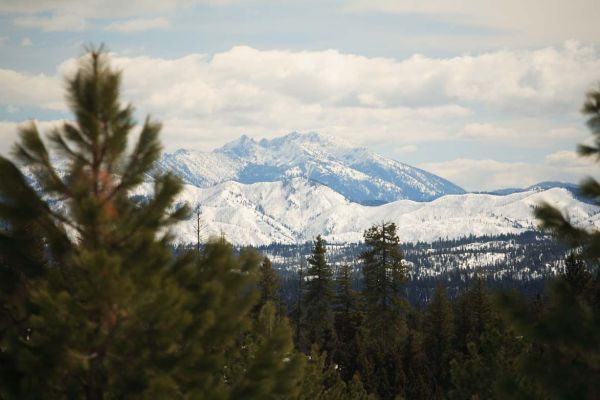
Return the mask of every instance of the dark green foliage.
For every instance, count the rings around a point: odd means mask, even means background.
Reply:
[[[504,324],[496,312],[493,301],[482,280],[476,277],[467,291],[463,292],[455,302],[455,351],[450,366],[450,377],[451,384],[447,392],[450,398],[457,399],[467,398],[486,399],[500,399],[504,396],[497,394],[511,381],[515,381],[515,365],[524,349],[524,341]]]
[[[298,379],[302,374],[303,361],[300,355],[293,353],[293,346],[291,329],[286,318],[278,318],[275,305],[269,301],[263,306],[251,332],[244,339],[241,352],[244,358],[238,360],[234,358],[228,369],[238,372],[229,377],[233,382],[240,381],[234,387],[231,397],[235,399],[241,398],[258,399],[278,399],[297,395],[303,389],[298,386]]]
[[[384,223],[372,227],[364,233],[365,243],[369,249],[362,254],[364,286],[362,294],[365,302],[365,325],[363,329],[359,359],[359,370],[368,390],[377,393],[383,398],[392,398],[403,393],[406,379],[403,369],[403,351],[407,334],[405,315],[407,304],[402,295],[401,284],[405,277],[405,268],[394,223]]]
[[[401,284],[405,278],[405,269],[402,262],[403,257],[399,244],[399,239],[396,232],[396,227],[394,223],[384,223],[380,226],[376,225],[364,232],[365,243],[369,248],[361,256],[363,263],[364,290],[363,295],[365,299],[369,321],[373,329],[382,332],[401,329],[401,312],[405,304],[401,291]]]
[[[347,382],[346,387],[347,385],[347,390],[345,399],[352,400],[374,400],[378,398],[373,394],[369,394],[366,390],[361,380],[360,375],[354,374],[351,381]]]
[[[133,125],[133,108],[119,103],[120,75],[109,67],[106,54],[93,51],[84,57],[74,78],[67,80],[68,100],[76,120],[50,132],[49,141],[66,168],[64,177],[54,168],[51,155],[33,123],[22,128],[15,154],[33,176],[44,197],[32,188],[14,163],[0,156],[0,335],[0,399],[108,398],[182,398],[283,397],[296,395],[301,363],[293,352],[290,332],[284,321],[272,323],[267,301],[256,325],[252,323],[251,311],[258,299],[255,279],[259,258],[249,251],[236,258],[227,243],[210,243],[202,254],[189,253],[173,256],[168,227],[188,214],[187,207],[175,207],[174,201],[181,183],[171,175],[154,176],[154,196],[146,202],[134,202],[128,195],[148,175],[160,151],[158,136],[161,125],[147,118],[130,153],[125,152]],[[257,338],[244,359],[238,341],[245,336]]]
[[[516,366],[518,360],[524,349],[524,344],[521,338],[516,337],[512,331],[505,330],[501,327],[488,326],[481,335],[478,344],[470,341],[467,345],[467,353],[458,355],[451,362],[450,372],[452,385],[449,391],[449,398],[454,399],[492,399],[517,398],[512,395],[508,396],[503,395],[512,382],[518,385],[520,379],[517,375]]]
[[[479,278],[475,278],[472,282],[470,287],[457,298],[455,304],[455,335],[456,345],[459,350],[464,353],[468,353],[468,344],[473,343],[478,347],[481,336],[490,325],[494,323],[497,319],[493,312],[493,306],[492,301],[485,287],[483,280]]]
[[[430,303],[425,313],[423,323],[424,345],[428,368],[431,375],[431,385],[435,393],[437,398],[443,398],[444,388],[448,387],[449,379],[450,360],[452,359],[453,353],[454,324],[452,311],[445,288],[441,286],[438,286]]]
[[[408,337],[405,350],[404,368],[406,377],[406,382],[404,390],[406,399],[428,399],[433,398],[436,388],[432,383],[428,365],[428,361],[423,336],[420,330],[416,329],[411,331]]]
[[[586,294],[592,282],[592,274],[589,272],[585,262],[576,252],[571,252],[565,260],[565,265],[564,280],[574,293],[577,293],[581,295]]]
[[[340,268],[336,281],[335,312],[335,329],[337,340],[336,348],[334,354],[334,362],[339,365],[340,374],[345,381],[352,379],[358,367],[357,361],[360,351],[360,331],[363,319],[359,295],[352,287],[352,274],[351,267],[347,264],[343,264]]]
[[[333,274],[331,267],[327,263],[325,257],[326,250],[324,241],[319,235],[315,241],[311,256],[308,259],[309,266],[306,274],[306,278],[302,300],[304,309],[303,319],[304,337],[308,341],[309,345],[317,345],[320,349],[331,353],[335,344],[335,334],[333,325],[334,321],[332,307],[334,299]]]
[[[600,325],[597,308],[590,300],[591,296],[581,292],[578,287],[573,285],[563,277],[553,283],[541,310],[532,307],[518,295],[502,295],[500,303],[506,314],[507,318],[527,341],[532,343],[531,348],[522,358],[519,365],[522,376],[526,378],[531,389],[541,394],[544,398],[559,399],[594,399],[600,397],[600,392],[597,383],[600,378]]]
[[[259,274],[258,281],[258,289],[260,293],[260,299],[256,307],[259,311],[267,302],[271,302],[274,305],[279,308],[281,304],[279,289],[280,290],[279,278],[272,266],[271,262],[268,257],[264,257],[262,262],[260,265],[258,273]],[[278,309],[278,314],[280,314]]]
[[[597,384],[600,379],[600,309],[598,305],[598,271],[589,271],[582,259],[589,259],[596,263],[600,254],[600,230],[589,231],[573,226],[561,211],[548,204],[543,204],[535,211],[542,227],[555,234],[557,238],[575,249],[565,262],[565,274],[557,279],[549,288],[546,298],[539,306],[533,307],[519,296],[507,294],[500,296],[499,303],[507,319],[524,338],[531,343],[531,347],[522,357],[519,365],[521,374],[527,383],[526,388],[531,392],[537,393],[543,398],[568,399],[595,399],[600,397],[600,390]],[[600,161],[600,88],[588,93],[582,112],[589,116],[588,125],[593,135],[593,145],[580,145],[578,149],[580,155]],[[600,184],[590,176],[580,184],[580,192],[591,199],[596,205],[600,205]]]

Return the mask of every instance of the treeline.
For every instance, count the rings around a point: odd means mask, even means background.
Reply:
[[[315,240],[307,271],[298,281],[300,295],[295,305],[291,304],[290,319],[295,323],[295,342],[297,350],[319,360],[322,374],[317,380],[324,398],[343,398],[368,394],[374,398],[439,399],[549,398],[595,398],[600,392],[592,383],[599,370],[581,368],[581,386],[575,387],[573,381],[552,380],[549,367],[543,364],[548,351],[554,353],[554,373],[568,374],[570,357],[577,357],[576,353],[561,354],[543,331],[565,313],[576,312],[573,304],[556,304],[556,296],[568,295],[577,298],[583,308],[600,306],[594,298],[600,293],[600,280],[589,272],[585,262],[574,253],[566,260],[566,272],[554,281],[552,291],[545,296],[535,296],[527,302],[518,297],[496,294],[487,289],[483,280],[477,277],[451,301],[441,283],[425,308],[413,308],[406,299],[402,287],[406,278],[403,258],[394,223],[384,223],[365,232],[366,251],[361,255],[363,280],[362,291],[355,290],[353,271],[348,264],[340,267],[336,275],[326,261],[324,240],[320,237]],[[271,301],[278,303],[275,274],[267,258],[262,271],[272,284],[261,286],[261,292],[270,293]],[[567,328],[562,323],[553,327],[561,341],[576,327]],[[534,331],[542,329],[540,337],[523,335],[523,323]],[[534,364],[543,370],[540,378],[532,372]],[[579,327],[583,321],[570,321]]]
[[[109,66],[106,54],[92,49],[81,61],[77,73],[66,81],[67,98],[75,120],[52,130],[44,140],[33,123],[23,127],[13,153],[20,166],[0,155],[0,399],[376,399],[491,399],[520,398],[595,399],[600,397],[600,284],[597,272],[587,267],[600,256],[600,234],[572,227],[561,213],[545,205],[536,214],[552,232],[577,249],[567,261],[566,271],[543,296],[527,300],[515,294],[490,294],[479,279],[451,300],[440,287],[424,309],[411,308],[403,292],[406,270],[394,223],[385,223],[365,231],[360,271],[363,285],[357,290],[352,271],[346,266],[334,274],[325,257],[326,247],[321,237],[315,241],[305,274],[297,280],[299,297],[287,306],[280,299],[279,281],[270,263],[251,250],[236,254],[223,238],[200,249],[172,252],[170,226],[190,216],[190,210],[176,201],[182,183],[171,174],[153,175],[154,197],[142,201],[131,195],[150,173],[160,151],[159,124],[151,119],[145,121],[134,141],[129,143],[134,126],[132,106],[120,103],[120,74]],[[586,106],[593,132],[600,136],[600,92],[591,93]],[[600,199],[600,184],[590,179],[582,188],[592,198]],[[52,163],[59,156],[68,170],[60,176]],[[582,154],[599,156],[598,147],[581,147]],[[24,169],[33,175],[32,182],[22,174]]]

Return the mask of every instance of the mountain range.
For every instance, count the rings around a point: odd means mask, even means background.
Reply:
[[[503,196],[487,194],[469,194],[443,196],[430,202],[418,202],[411,200],[400,200],[377,206],[366,206],[351,201],[329,187],[302,177],[297,177],[279,181],[248,184],[230,181],[207,188],[186,185],[178,198],[178,206],[186,203],[193,207],[199,207],[204,227],[203,238],[222,235],[236,245],[264,245],[273,243],[292,244],[305,242],[321,234],[330,242],[341,243],[360,242],[365,229],[384,220],[397,223],[401,240],[405,242],[430,242],[440,239],[457,239],[469,236],[497,236],[503,234],[517,234],[536,229],[537,223],[532,213],[535,206],[545,200],[567,212],[572,222],[580,226],[600,226],[600,216],[598,207],[579,201],[567,189],[555,188],[543,191],[527,191]],[[195,242],[196,217],[192,217],[173,228],[177,243],[183,244]],[[144,197],[152,195],[152,183],[145,183],[136,190],[134,195]]]
[[[557,182],[546,182],[523,189],[507,189],[485,193],[469,193],[451,182],[428,172],[382,156],[362,147],[356,147],[316,133],[301,134],[295,132],[278,138],[258,141],[245,136],[211,152],[180,150],[163,155],[155,167],[158,172],[170,171],[180,176],[186,184],[178,200],[201,210],[205,237],[224,234],[233,244],[248,245],[303,242],[321,234],[333,242],[359,242],[362,238],[362,232],[373,224],[389,220],[397,223],[402,241],[413,242],[487,235],[491,236],[535,230],[537,225],[532,213],[533,208],[542,201],[547,201],[564,210],[574,222],[583,226],[598,225],[600,209],[577,197],[574,185]],[[193,218],[173,228],[177,242],[183,244],[195,241],[196,222]],[[151,184],[147,183],[131,194],[144,197],[151,195]]]
[[[250,184],[260,182],[274,182],[296,177],[302,177],[329,187],[351,201],[365,205],[382,204],[401,199],[408,199],[416,201],[429,201],[445,195],[454,194],[464,194],[465,190],[445,179],[423,170],[379,155],[363,147],[353,147],[336,139],[316,133],[301,134],[295,132],[271,140],[263,139],[259,141],[245,136],[211,152],[183,150],[165,154],[157,164],[157,171],[171,171],[178,175],[188,184],[198,187],[209,187],[228,181]]]

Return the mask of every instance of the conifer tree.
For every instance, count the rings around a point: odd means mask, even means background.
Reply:
[[[569,399],[595,399],[600,397],[600,390],[597,383],[600,379],[600,319],[598,270],[591,271],[595,281],[585,290],[586,273],[584,265],[573,256],[568,260],[566,275],[558,279],[550,286],[543,309],[534,315],[529,304],[522,298],[516,295],[504,294],[499,301],[507,318],[524,338],[532,343],[532,348],[522,359],[521,372],[544,398]],[[562,211],[547,203],[543,203],[534,211],[543,228],[552,233],[560,240],[579,252],[583,258],[597,261],[600,256],[600,231],[574,226]],[[587,94],[582,111],[588,117],[587,124],[593,136],[592,144],[578,145],[578,152],[581,156],[591,158],[597,162],[600,158],[600,88],[596,88]],[[589,177],[580,182],[579,191],[596,205],[600,205],[600,184],[596,179]]]
[[[431,373],[432,383],[438,398],[448,386],[448,382],[449,364],[452,357],[453,330],[453,316],[451,307],[449,303],[447,293],[444,287],[439,285],[436,289],[429,305],[425,313],[423,322],[424,346],[427,358],[427,364]]]
[[[592,275],[589,271],[585,262],[575,251],[569,253],[565,260],[565,266],[564,279],[573,291],[575,293],[585,294],[589,288],[592,281]]]
[[[303,379],[300,384],[302,388],[298,400],[326,399],[329,400],[344,399],[345,383],[340,379],[334,366],[327,363],[327,356],[326,352],[321,352],[317,346],[313,346],[307,357]]]
[[[455,347],[454,358],[450,361],[449,378],[451,384],[448,391],[449,397],[453,399],[468,398],[478,398],[501,399],[507,397],[500,394],[506,387],[513,386],[511,382],[520,385],[517,379],[516,370],[516,364],[525,347],[525,342],[502,322],[493,303],[492,298],[481,278],[476,277],[465,291],[455,301]]]
[[[499,319],[494,313],[492,300],[486,288],[483,280],[479,277],[475,277],[466,290],[456,299],[455,306],[455,338],[458,351],[468,354],[468,344],[473,343],[478,346],[482,335],[488,327]]]
[[[330,353],[333,348],[335,340],[333,310],[334,293],[333,282],[333,273],[331,268],[327,263],[325,257],[326,251],[325,242],[319,234],[315,240],[311,255],[308,259],[309,264],[303,297],[305,337],[310,346],[316,345],[321,349]]]
[[[335,329],[337,341],[334,356],[335,362],[339,365],[341,377],[346,381],[352,379],[357,369],[357,359],[359,355],[360,337],[360,332],[362,321],[362,313],[360,309],[359,295],[352,287],[352,271],[350,266],[346,263],[340,267],[336,281],[335,312]]]
[[[526,346],[522,340],[517,338],[513,332],[493,327],[488,327],[481,336],[478,344],[470,341],[467,346],[467,353],[452,360],[450,364],[450,379],[452,384],[447,397],[453,399],[486,399],[539,398],[532,396],[534,392],[528,392],[526,397],[522,391],[520,396],[515,390],[516,386],[522,385],[522,379],[517,372],[517,363]]]
[[[226,243],[210,244],[199,256],[195,253],[173,254],[169,226],[188,216],[188,208],[177,206],[174,200],[182,185],[170,174],[153,176],[154,196],[139,202],[128,196],[150,173],[161,148],[158,138],[160,124],[148,118],[128,153],[128,141],[134,125],[132,107],[120,103],[120,73],[110,67],[107,54],[93,50],[81,59],[78,72],[67,81],[67,98],[75,119],[50,132],[48,139],[54,150],[52,154],[33,123],[21,128],[15,156],[33,177],[33,187],[14,163],[0,156],[0,272],[2,288],[0,295],[0,399],[43,398],[229,398],[239,393],[260,393],[263,397],[295,395],[299,363],[293,353],[289,329],[277,328],[259,344],[247,368],[229,379],[231,364],[240,350],[235,341],[252,329],[250,312],[258,297],[253,280],[259,259],[249,252],[236,257]],[[65,169],[58,172],[53,163],[59,157]]]
[[[347,391],[345,399],[352,400],[376,400],[377,396],[373,394],[369,394],[366,390],[361,380],[360,376],[357,372],[353,377],[351,381],[347,383]]]
[[[366,303],[369,322],[373,329],[384,333],[389,326],[394,327],[400,316],[405,303],[401,290],[401,284],[405,278],[405,269],[403,263],[403,256],[400,247],[395,223],[383,223],[380,226],[376,225],[364,232],[365,245],[369,248],[361,256],[363,267],[364,288],[363,293]]]
[[[403,370],[403,355],[407,330],[404,313],[406,305],[400,286],[406,275],[395,224],[391,223],[384,223],[365,230],[364,237],[368,249],[362,254],[364,287],[362,292],[365,303],[365,328],[362,336],[359,360],[360,372],[367,389],[385,399],[394,397],[404,392],[406,377]]]
[[[406,384],[404,389],[406,398],[413,399],[430,399],[434,397],[436,387],[432,383],[427,363],[427,356],[425,350],[422,332],[417,329],[413,329],[409,334],[404,353],[405,357],[404,364],[404,368],[406,376]]]
[[[280,296],[280,290],[279,277],[273,268],[270,260],[268,257],[264,257],[259,269],[258,287],[260,294],[260,299],[257,308],[260,309],[268,302],[272,303],[278,307],[281,301]]]

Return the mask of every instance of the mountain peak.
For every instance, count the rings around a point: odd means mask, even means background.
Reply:
[[[334,137],[316,132],[303,133],[295,131],[285,135],[270,139],[257,140],[245,135],[210,153],[196,154],[187,156],[179,155],[163,157],[162,169],[177,172],[188,183],[205,187],[229,180],[245,183],[268,182],[280,181],[293,177],[304,177],[327,186],[353,202],[364,204],[380,204],[402,199],[409,199],[417,201],[429,201],[444,195],[464,193],[463,189],[438,176],[377,154],[367,149],[353,146]]]
[[[217,150],[218,152],[225,153],[233,155],[240,157],[246,157],[250,156],[253,152],[254,148],[257,146],[257,142],[252,138],[245,134],[242,134],[240,138],[230,142],[226,144]]]
[[[288,145],[298,145],[309,144],[313,145],[315,144],[330,147],[349,147],[340,140],[331,136],[313,131],[304,133],[296,131],[294,131],[285,135],[269,139],[262,139],[258,144],[263,147],[268,148],[276,148]]]

